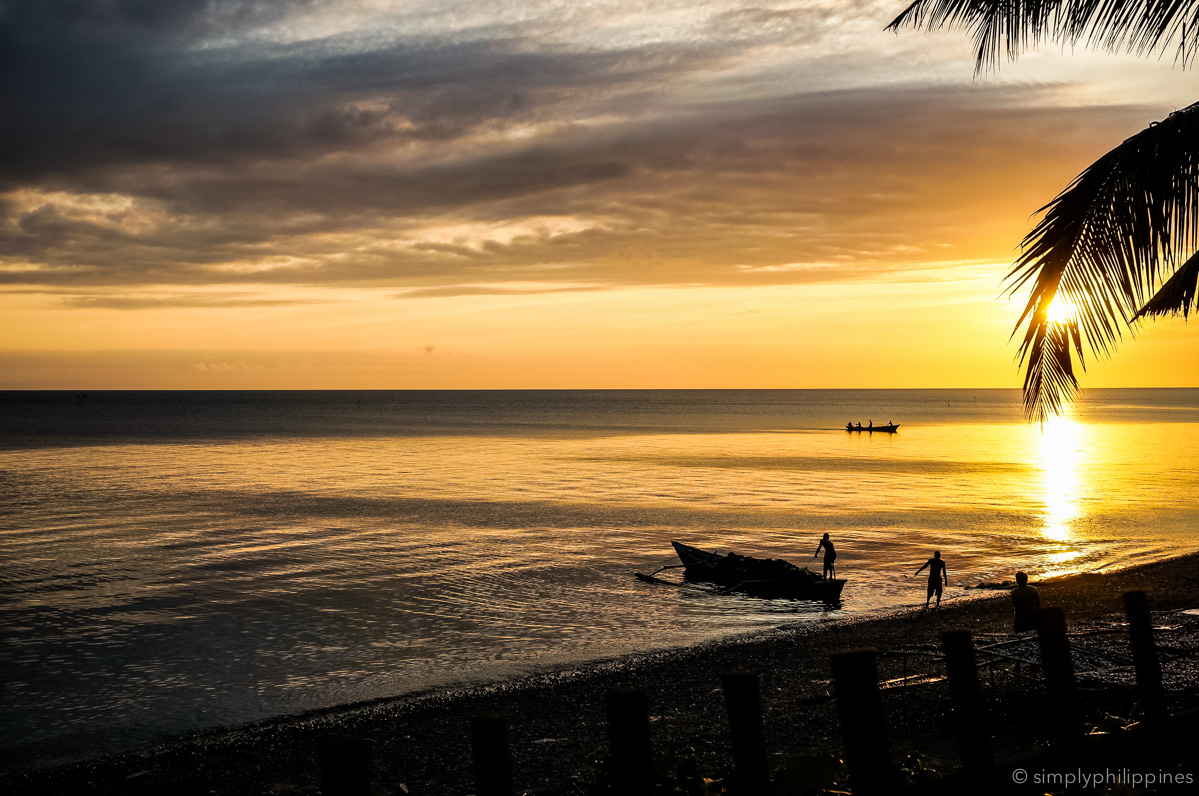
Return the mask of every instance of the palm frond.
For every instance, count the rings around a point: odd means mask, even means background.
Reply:
[[[1174,41],[1179,41],[1179,57],[1184,66],[1194,61],[1199,44],[1199,0],[1142,0],[1138,2],[1123,0],[915,0],[886,27],[890,31],[904,27],[964,30],[971,34],[975,47],[976,73],[998,68],[1002,55],[1011,60],[1044,41],[1054,41],[1064,46],[1083,44],[1111,52],[1126,51],[1143,55],[1169,52]]]
[[[1199,251],[1187,260],[1161,288],[1130,320],[1136,321],[1144,317],[1158,317],[1181,314],[1186,319],[1195,304],[1197,282],[1199,282]]]
[[[1030,347],[1023,391],[1025,415],[1031,420],[1043,424],[1049,414],[1059,414],[1066,403],[1073,400],[1078,391],[1078,383],[1073,371],[1071,343],[1077,343],[1077,325],[1049,322],[1037,325],[1035,344]]]
[[[1007,277],[1009,294],[1030,285],[1029,298],[1015,328],[1028,321],[1018,358],[1029,367],[1025,382],[1025,405],[1031,417],[1043,417],[1072,396],[1076,387],[1067,344],[1065,360],[1057,349],[1047,352],[1043,348],[1062,342],[1046,330],[1053,325],[1046,310],[1060,291],[1079,309],[1071,342],[1081,362],[1084,352],[1083,337],[1092,353],[1107,356],[1114,350],[1124,327],[1140,314],[1137,310],[1167,277],[1179,269],[1182,258],[1199,248],[1199,106],[1198,102],[1131,137],[1091,165],[1042,210],[1044,217],[1022,242],[1023,253]]]

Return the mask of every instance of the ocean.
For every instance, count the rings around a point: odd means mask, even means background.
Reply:
[[[906,579],[937,549],[948,564],[950,601],[972,593],[963,586],[1011,578],[1018,568],[1037,578],[1130,565],[1195,550],[1199,491],[1199,390],[1087,390],[1068,416],[1034,427],[1022,420],[1018,390],[150,392],[0,393],[0,765],[12,768],[133,747],[186,733],[369,699],[462,687],[632,653],[681,646],[796,622],[821,622],[923,604],[923,577]],[[675,563],[670,540],[810,564],[826,531],[838,547],[838,575],[849,579],[841,606],[766,600],[641,583],[632,575]],[[846,433],[848,422],[901,423],[896,435]]]

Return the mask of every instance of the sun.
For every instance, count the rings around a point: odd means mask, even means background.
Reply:
[[[1050,304],[1046,312],[1046,316],[1049,322],[1061,325],[1068,325],[1076,321],[1078,313],[1078,307],[1063,296],[1057,295]]]

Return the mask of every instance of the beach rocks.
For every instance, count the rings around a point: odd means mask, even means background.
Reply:
[[[873,646],[879,652],[909,650],[908,654],[879,655],[879,678],[901,684],[885,690],[884,701],[895,761],[914,754],[923,767],[950,772],[959,765],[949,712],[950,700],[937,650],[941,631],[966,628],[997,641],[1010,633],[1013,611],[1005,593],[946,605],[937,611],[903,611],[879,618],[854,617],[813,625],[807,624],[692,647],[599,662],[490,686],[350,706],[182,739],[162,747],[45,768],[0,772],[0,791],[11,796],[182,794],[201,777],[208,794],[316,794],[319,786],[318,748],[329,737],[356,738],[370,747],[372,793],[387,796],[403,793],[452,796],[474,792],[470,745],[470,720],[477,715],[497,713],[507,716],[517,792],[540,796],[578,793],[571,779],[585,778],[607,751],[604,697],[610,687],[635,684],[649,696],[654,748],[688,756],[705,776],[717,777],[731,766],[727,720],[719,689],[722,672],[743,669],[760,674],[767,749],[776,769],[805,756],[840,755],[840,727],[831,705],[829,655],[838,650]],[[1178,706],[1195,700],[1199,617],[1173,610],[1199,608],[1199,557],[1195,555],[1125,571],[1038,584],[1044,604],[1064,606],[1072,627],[1105,631],[1093,634],[1095,650],[1108,658],[1124,644],[1118,620],[1123,590],[1144,589],[1150,593],[1169,687],[1190,682],[1191,690],[1171,690]],[[1002,663],[979,670],[995,719],[996,748],[1001,757],[1025,754],[1046,735],[1029,717],[1038,716],[1043,695],[1037,677]],[[1117,715],[1129,702],[1127,689],[1120,688],[1102,709]],[[1087,698],[1104,700],[1110,687],[1100,684]]]

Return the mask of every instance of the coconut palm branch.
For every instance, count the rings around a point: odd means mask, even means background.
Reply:
[[[1178,40],[1178,56],[1183,66],[1195,60],[1199,36],[1199,0],[1020,0],[916,0],[887,26],[888,31],[908,27],[932,30],[945,28],[970,31],[975,45],[976,72],[997,68],[1003,54],[1011,61],[1027,50],[1049,40],[1068,47],[1081,44],[1112,52],[1125,51],[1143,55],[1165,53]]]
[[[1198,102],[1133,136],[1092,164],[1044,209],[1044,217],[1022,242],[1023,252],[1007,279],[1010,293],[1030,285],[1029,299],[1016,325],[1028,324],[1019,352],[1021,362],[1028,365],[1025,382],[1025,409],[1033,420],[1043,420],[1048,412],[1057,412],[1077,389],[1071,357],[1056,348],[1063,341],[1046,330],[1054,325],[1047,310],[1059,293],[1078,310],[1071,337],[1080,362],[1085,367],[1083,338],[1093,353],[1109,356],[1121,335],[1121,328],[1145,317],[1190,313],[1199,272],[1199,108]],[[1050,353],[1041,350],[1046,346],[1056,346]]]
[[[1077,392],[1072,351],[1085,369],[1083,340],[1094,355],[1111,355],[1126,325],[1131,329],[1142,318],[1189,313],[1195,304],[1199,259],[1199,103],[1175,113],[1122,143],[1090,166],[1041,211],[1043,218],[1022,242],[1022,254],[1007,278],[1009,293],[1029,286],[1029,298],[1012,336],[1027,322],[1018,355],[1025,367],[1024,410],[1034,422],[1059,411]],[[1184,67],[1199,54],[1199,0],[915,0],[887,28],[965,29],[974,36],[976,73],[998,68],[1002,56],[1012,59],[1045,41],[1146,54],[1166,54],[1176,37],[1181,41],[1177,59]],[[1050,319],[1049,306],[1060,293],[1078,309],[1077,318],[1063,324]]]

